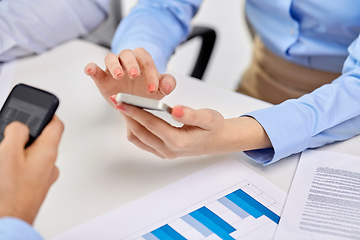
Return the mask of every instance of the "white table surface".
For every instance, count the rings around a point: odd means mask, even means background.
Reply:
[[[91,78],[84,74],[83,69],[88,62],[94,62],[104,67],[104,57],[108,54],[109,50],[81,40],[75,40],[62,45],[41,55],[25,58],[18,61],[12,85],[22,82],[50,91],[59,97],[60,103],[57,114],[65,125],[65,129],[59,150],[57,165],[60,171],[59,178],[50,190],[34,224],[35,228],[47,239],[55,236],[74,227],[183,178],[193,173],[228,157],[228,155],[189,157],[167,160],[160,159],[153,155],[139,149],[127,141],[124,121],[119,113],[111,108],[101,96]],[[225,118],[235,117],[254,110],[271,106],[271,105],[244,95],[219,88],[191,78],[175,74],[178,84],[176,90],[162,101],[171,105],[181,104],[196,108],[212,108],[222,113]],[[287,193],[299,159],[299,154],[291,156],[269,166],[265,167],[252,161],[243,152],[233,154],[243,163],[272,182]],[[321,148],[323,150],[341,152],[360,156],[360,136],[347,141],[329,145]]]

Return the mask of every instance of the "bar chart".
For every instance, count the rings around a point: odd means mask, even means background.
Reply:
[[[233,158],[229,158],[193,174],[117,209],[111,211],[63,234],[51,240],[76,240],[80,239],[95,240],[101,239],[112,240],[217,240],[223,239],[252,240],[270,240],[274,237],[286,198],[286,194],[272,183]]]
[[[184,215],[141,236],[138,240],[165,240],[220,239],[227,239],[231,240],[249,236],[255,231],[260,231],[263,229],[267,229],[271,226],[275,229],[279,222],[282,206],[264,193],[258,190],[254,185],[247,181],[243,181],[238,185],[243,186],[221,197]]]

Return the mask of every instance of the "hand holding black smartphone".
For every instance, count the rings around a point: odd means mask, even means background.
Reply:
[[[0,112],[0,143],[4,137],[3,133],[6,126],[13,121],[19,121],[25,124],[27,124],[30,130],[30,137],[26,146],[28,146],[40,135],[42,131],[52,118],[59,104],[58,98],[54,95],[46,91],[23,84],[18,84],[13,88],[5,102]]]

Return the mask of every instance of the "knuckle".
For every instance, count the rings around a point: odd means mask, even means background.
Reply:
[[[146,127],[149,131],[153,131],[156,130],[156,126],[157,126],[156,122],[152,120],[145,120],[144,122],[144,126],[146,126]]]
[[[53,162],[57,157],[57,151],[55,150],[45,150],[47,151],[46,155],[49,161]]]
[[[121,56],[128,55],[132,53],[132,50],[128,49],[126,49],[122,50],[119,54],[119,56]]]
[[[135,54],[136,53],[142,53],[147,52],[144,48],[140,47],[139,47],[137,48],[136,48],[133,50]]]
[[[131,131],[135,138],[137,136],[141,133],[141,131],[140,127],[136,126],[132,127]]]
[[[218,119],[216,115],[212,112],[210,112],[210,115],[209,113],[207,119],[209,124],[211,124],[215,123]]]
[[[135,135],[134,136],[133,132],[129,131],[127,133],[127,140],[133,143],[133,141],[134,143],[136,139],[137,139]]]
[[[174,159],[177,157],[177,154],[174,152],[169,151],[165,153],[164,154],[164,155],[166,159],[171,159],[169,160]]]
[[[58,178],[59,176],[59,170],[55,165],[54,167],[52,177],[54,183]]]
[[[59,125],[61,133],[63,133],[65,129],[65,126],[63,122],[61,120]]]
[[[194,123],[197,119],[194,113],[191,112],[191,113],[187,115],[187,118],[189,122]]]
[[[105,60],[105,62],[109,62],[111,60],[112,56],[113,55],[110,54],[106,55]]]
[[[142,65],[143,69],[150,70],[154,70],[155,68],[154,64],[151,62],[147,60],[148,61],[144,61]]]
[[[184,143],[182,142],[184,141],[176,140],[170,140],[169,142],[170,148],[174,150],[175,151],[180,151],[184,149],[185,147]]]

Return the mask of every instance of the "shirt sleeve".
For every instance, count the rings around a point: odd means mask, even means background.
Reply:
[[[25,240],[23,239],[30,240],[43,240],[39,233],[36,232],[31,225],[24,221],[16,218],[8,217],[3,217],[5,218],[0,218],[0,239],[3,240]]]
[[[295,153],[298,153],[308,148],[316,148],[337,141],[345,140],[360,134],[360,39],[359,37],[348,47],[349,55],[344,64],[342,75],[331,83],[323,86],[310,93],[305,95],[298,99],[288,100],[278,105],[265,109],[260,110],[247,114],[257,120],[263,127],[267,133],[271,141],[273,148],[248,151],[244,152],[256,161],[264,163],[266,165]]]
[[[112,50],[116,55],[124,49],[133,49],[141,47],[148,51],[153,58],[159,72],[164,72],[171,55],[174,53],[175,49],[181,42],[185,41],[191,29],[190,24],[192,18],[198,10],[202,0],[140,0],[138,3],[122,21],[117,29],[112,42]]]
[[[107,16],[109,9],[109,0],[16,0],[1,0],[0,5],[0,61],[8,61],[18,57],[36,53],[40,53],[65,41],[87,34],[102,22]]]

